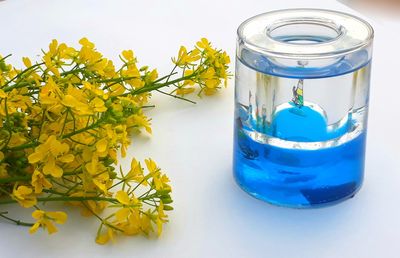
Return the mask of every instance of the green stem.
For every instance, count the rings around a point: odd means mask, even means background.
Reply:
[[[13,182],[24,181],[30,181],[31,179],[31,175],[26,175],[28,176],[20,176],[5,178],[0,178],[0,184],[4,184]],[[67,172],[63,173],[63,176],[68,176],[80,174],[82,172]],[[52,176],[51,175],[47,175],[44,177],[48,178]],[[80,171],[79,169],[78,171]]]
[[[13,90],[11,89],[21,88],[26,86],[30,84],[29,82],[23,81],[22,82],[18,82],[3,89],[6,92]],[[82,68],[80,69],[73,69],[69,71],[61,73],[60,75],[62,76],[70,74],[73,74],[77,72],[81,72],[86,71]],[[32,67],[34,68],[39,67],[45,63],[40,63],[35,65],[34,65],[25,70],[18,74],[18,76],[20,76],[24,73],[32,69]],[[3,86],[6,86],[11,82],[17,78],[18,77],[15,77],[12,79],[5,85]]]
[[[75,74],[77,72],[85,72],[86,70],[85,68],[81,68],[77,69],[74,68],[70,70],[65,72],[63,72],[59,75],[63,76],[71,74]]]
[[[136,95],[141,94],[147,92],[160,89],[161,88],[177,83],[191,78],[196,76],[196,73],[193,73],[193,74],[186,76],[181,77],[174,80],[169,81],[161,84],[153,83],[146,87],[147,86],[137,89],[138,90],[133,90],[124,94],[123,94],[119,96]]]
[[[8,150],[12,150],[10,151],[18,150],[22,150],[28,148],[36,147],[39,144],[36,142],[30,142],[25,144],[24,144],[9,148],[6,149]]]
[[[30,175],[26,176],[21,176],[6,178],[0,178],[0,184],[11,183],[11,182],[24,181],[28,181],[32,178],[31,177]]]
[[[125,179],[121,179],[121,180],[113,185],[109,188],[107,189],[109,190],[121,184],[121,183],[125,183]]]
[[[4,85],[3,91],[6,92],[10,91],[19,85],[19,83],[15,83],[15,84],[8,87],[7,87],[9,84],[10,83],[16,79],[20,78],[21,76],[29,71],[34,69],[35,68],[45,63],[38,63],[26,69],[19,73],[13,78]]]
[[[6,213],[0,213],[0,217],[4,218],[5,219],[13,222],[18,225],[24,226],[28,226],[30,227],[34,225],[33,223],[29,223],[18,220],[16,220],[4,215],[4,214],[8,214]]]
[[[95,128],[103,122],[104,121],[100,119],[95,123],[91,125],[72,132],[64,135],[61,137],[64,139],[71,137],[75,135]],[[33,142],[31,142],[13,147],[9,148],[6,149],[8,150],[14,151],[17,150],[21,150],[38,146],[39,143],[35,141]]]
[[[43,192],[57,195],[64,196],[68,196],[67,194],[60,192],[50,189],[43,189]]]
[[[8,55],[0,59],[0,62],[4,61],[6,59],[11,56],[12,56],[12,54],[8,54]]]
[[[39,202],[60,202],[79,201],[87,201],[91,200],[98,201],[105,201],[113,203],[119,203],[117,199],[113,198],[101,197],[92,196],[94,197],[85,197],[65,196],[59,196],[57,197],[45,197],[37,198],[38,203]],[[5,204],[17,203],[17,201],[13,199],[6,199],[4,200],[0,200],[0,205]]]
[[[158,92],[162,94],[167,95],[171,97],[179,99],[185,101],[189,102],[193,104],[195,104],[197,103],[193,101],[189,99],[188,99],[175,95],[172,94],[167,92],[162,91],[158,89],[159,90],[155,90]]]
[[[89,130],[98,127],[98,125],[100,125],[103,121],[104,120],[100,119],[99,120],[91,125],[72,132],[64,135],[62,137],[63,139],[71,137],[75,135]]]

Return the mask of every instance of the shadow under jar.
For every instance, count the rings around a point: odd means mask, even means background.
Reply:
[[[242,189],[253,196],[273,204],[298,208],[318,207],[333,204],[352,197],[360,187],[363,179],[369,91],[373,34],[373,29],[367,22],[352,15],[328,10],[308,9],[290,9],[265,13],[246,20],[238,29],[235,84],[235,120],[233,165],[234,177]]]

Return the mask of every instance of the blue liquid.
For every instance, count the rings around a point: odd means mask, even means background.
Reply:
[[[309,142],[324,141],[336,138],[346,133],[350,125],[351,121],[336,129],[331,131],[327,130],[328,126],[325,117],[320,113],[307,106],[304,106],[300,108],[291,103],[290,104],[292,107],[284,109],[275,114],[272,125],[272,136],[290,141],[305,142]]]
[[[240,117],[235,120],[234,164],[234,175],[237,182],[244,190],[255,197],[277,205],[300,208],[305,207],[316,207],[338,202],[353,196],[360,187],[363,179],[365,143],[366,133],[363,131],[348,141],[337,145],[310,150],[306,149],[286,148],[258,142],[249,135]],[[328,131],[325,117],[317,111],[305,106],[300,107],[293,106],[282,110],[275,114],[273,121],[269,129],[266,129],[266,133],[284,140],[299,142],[309,142],[324,141],[335,138],[348,132],[356,122],[349,117],[348,122],[333,131]]]

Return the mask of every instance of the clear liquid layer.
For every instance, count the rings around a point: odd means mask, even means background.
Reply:
[[[258,198],[279,205],[294,207],[315,207],[334,203],[348,198],[354,195],[361,185],[363,177],[367,110],[369,82],[369,63],[355,71],[341,72],[339,76],[309,78],[291,78],[262,73],[250,68],[238,61],[237,65],[234,157],[234,174],[238,183],[245,191]],[[295,95],[296,86],[304,79],[303,98],[300,105]]]

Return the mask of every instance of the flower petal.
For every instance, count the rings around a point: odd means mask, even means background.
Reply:
[[[128,194],[124,191],[118,191],[115,196],[116,198],[120,203],[125,205],[129,205],[130,201]]]

